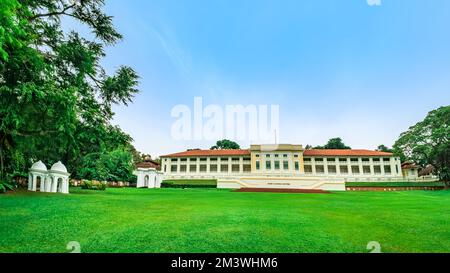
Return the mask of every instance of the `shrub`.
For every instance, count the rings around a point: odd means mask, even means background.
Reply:
[[[107,184],[105,182],[95,181],[85,180],[81,183],[81,187],[82,189],[95,190],[104,190],[107,188]]]
[[[13,190],[18,187],[17,186],[18,184],[15,179],[16,174],[8,174],[10,175],[6,175],[6,177],[2,178],[0,176],[0,193],[4,193],[10,190]]]
[[[14,188],[14,187],[13,183],[11,183],[6,180],[0,180],[0,193],[4,193],[9,190],[13,190]]]
[[[443,187],[445,183],[439,182],[346,182],[346,186],[359,187]]]
[[[128,150],[123,148],[119,148],[112,151],[101,153],[94,153],[84,156],[81,166],[77,173],[77,177],[93,180],[111,181],[124,181],[131,182],[136,181],[136,177],[133,173],[134,167],[132,153]]]

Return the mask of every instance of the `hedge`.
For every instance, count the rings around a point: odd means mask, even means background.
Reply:
[[[346,182],[346,186],[349,187],[443,187],[445,186],[443,182]]]
[[[217,186],[217,181],[215,180],[166,180],[161,183],[161,187],[164,188],[216,188]]]
[[[83,189],[92,190],[102,190],[100,191],[106,190],[107,186],[107,185],[105,182],[95,181],[84,180],[81,184],[81,188]]]

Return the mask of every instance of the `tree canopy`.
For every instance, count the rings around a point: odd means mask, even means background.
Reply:
[[[351,149],[351,147],[345,145],[340,137],[330,139],[324,146],[317,146],[313,148],[315,149]]]
[[[219,150],[228,149],[232,149],[237,150],[235,149],[240,149],[240,145],[235,142],[230,140],[224,139],[216,142],[216,145],[211,147],[211,150]]]
[[[388,152],[392,153],[393,151],[394,150],[390,148],[383,144],[382,144],[378,146],[376,150],[377,151],[384,152]]]
[[[450,180],[450,106],[444,106],[428,113],[424,120],[409,128],[406,132],[402,133],[394,145],[394,152],[399,155],[400,155],[403,160],[409,160],[414,162],[419,165],[424,167],[430,164],[434,166],[436,174],[443,180],[448,181]]]
[[[105,56],[105,47],[113,45],[123,37],[113,27],[112,18],[103,12],[104,0],[94,0],[69,1],[61,0],[1,0],[0,5],[0,167],[2,178],[7,173],[24,173],[32,162],[40,159],[49,164],[61,160],[66,163],[75,177],[79,177],[85,167],[92,166],[92,162],[86,163],[87,158],[95,162],[104,160],[104,156],[118,150],[129,152],[133,149],[131,145],[132,138],[116,126],[112,126],[110,122],[113,116],[112,104],[129,104],[137,92],[138,75],[131,67],[120,66],[114,74],[108,75],[100,64],[100,60]],[[60,26],[63,17],[71,18],[88,27],[96,37],[88,40],[75,31],[67,31]]]

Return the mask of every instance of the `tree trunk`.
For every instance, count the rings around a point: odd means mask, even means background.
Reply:
[[[3,179],[4,177],[4,163],[3,150],[2,145],[1,147],[2,142],[0,142],[0,179]]]

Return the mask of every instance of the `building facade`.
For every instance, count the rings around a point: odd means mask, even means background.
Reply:
[[[420,176],[419,175],[418,173],[419,167],[415,164],[411,162],[405,162],[401,164],[402,170],[402,176],[408,179],[415,179]]]
[[[277,145],[251,145],[250,149],[242,150],[193,150],[162,156],[162,169],[165,179],[218,179],[218,187],[225,188],[259,187],[280,188],[319,189],[345,190],[345,181],[394,181],[402,178],[401,160],[390,153],[366,150],[304,150],[302,145],[279,144]]]

